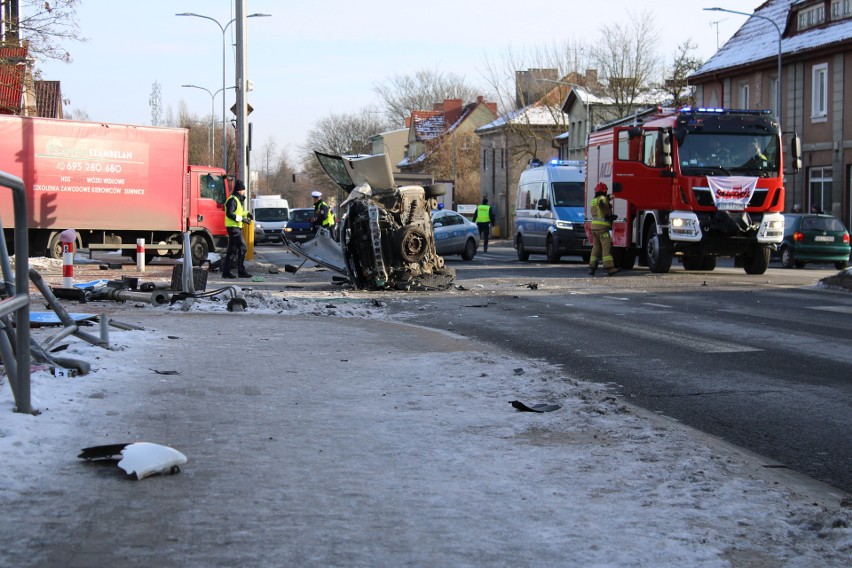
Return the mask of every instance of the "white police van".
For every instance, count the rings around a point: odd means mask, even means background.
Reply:
[[[589,259],[591,247],[584,230],[584,180],[585,164],[581,161],[553,160],[546,164],[535,161],[520,176],[513,229],[513,240],[519,261],[528,261],[530,254],[545,254],[549,262],[558,262],[562,256],[580,256],[586,263]]]

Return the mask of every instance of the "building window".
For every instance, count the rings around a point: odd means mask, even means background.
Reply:
[[[800,31],[825,23],[825,12],[823,3],[818,5],[799,11],[797,20],[798,24],[798,30]]]
[[[828,93],[828,64],[820,64],[814,66],[812,70],[812,86],[811,84],[812,109],[811,116],[812,120],[817,119],[825,120],[827,115]]]
[[[749,85],[746,83],[741,83],[738,88],[738,105],[740,109],[749,109]]]
[[[837,20],[847,18],[852,16],[852,0],[832,0],[831,7],[831,20]]]
[[[832,167],[812,167],[809,171],[809,185],[810,201],[809,212],[831,212],[832,194]]]
[[[777,109],[778,103],[777,91],[778,85],[778,78],[771,78],[769,82],[769,102],[768,107],[772,112],[774,116],[781,116],[778,107]]]

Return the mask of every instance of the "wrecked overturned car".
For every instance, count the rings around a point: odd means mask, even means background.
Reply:
[[[328,230],[321,229],[315,238],[305,243],[286,242],[295,254],[342,274],[347,282],[357,289],[379,290],[384,289],[445,289],[451,286],[455,278],[455,270],[445,266],[444,260],[436,251],[431,216],[432,209],[437,205],[436,198],[447,193],[442,185],[426,186],[410,185],[397,187],[394,182],[390,161],[385,154],[365,156],[339,156],[316,152],[317,159],[327,174],[348,196],[339,206],[339,243],[334,240]]]

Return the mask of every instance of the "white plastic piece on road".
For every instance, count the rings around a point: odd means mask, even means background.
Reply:
[[[128,445],[121,451],[123,458],[117,465],[129,475],[135,474],[140,479],[158,473],[175,473],[174,468],[187,462],[186,455],[170,447],[158,444],[145,442],[139,442]]]

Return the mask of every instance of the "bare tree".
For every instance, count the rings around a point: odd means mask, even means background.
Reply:
[[[468,84],[463,77],[450,73],[443,73],[436,70],[422,69],[417,71],[412,75],[394,75],[380,84],[374,86],[374,91],[381,99],[387,119],[392,123],[401,127],[412,110],[431,110],[436,103],[440,103],[445,99],[461,99],[465,101],[473,101],[481,92],[477,88]]]
[[[301,147],[303,173],[307,175],[312,184],[329,189],[335,187],[323,172],[314,155],[315,151],[332,154],[369,154],[371,150],[370,137],[391,128],[383,115],[373,107],[366,107],[356,113],[331,113],[320,121],[308,132],[305,145]]]
[[[2,7],[2,20],[3,40],[10,43],[25,39],[28,43],[30,55],[41,60],[46,59],[71,62],[71,54],[62,46],[65,41],[88,41],[81,35],[77,19],[76,9],[80,0],[7,0]]]
[[[693,55],[697,47],[691,38],[678,45],[673,57],[672,64],[666,67],[663,83],[659,85],[659,90],[666,103],[676,107],[695,105],[695,87],[688,84],[688,77],[703,65],[703,60]]]
[[[660,59],[656,51],[659,40],[659,33],[655,26],[652,13],[644,12],[638,15],[629,14],[629,24],[615,23],[601,27],[599,42],[593,50],[593,59],[605,83],[606,94],[611,98],[615,112],[622,117],[628,116],[646,104],[653,91],[655,79],[660,75]]]

